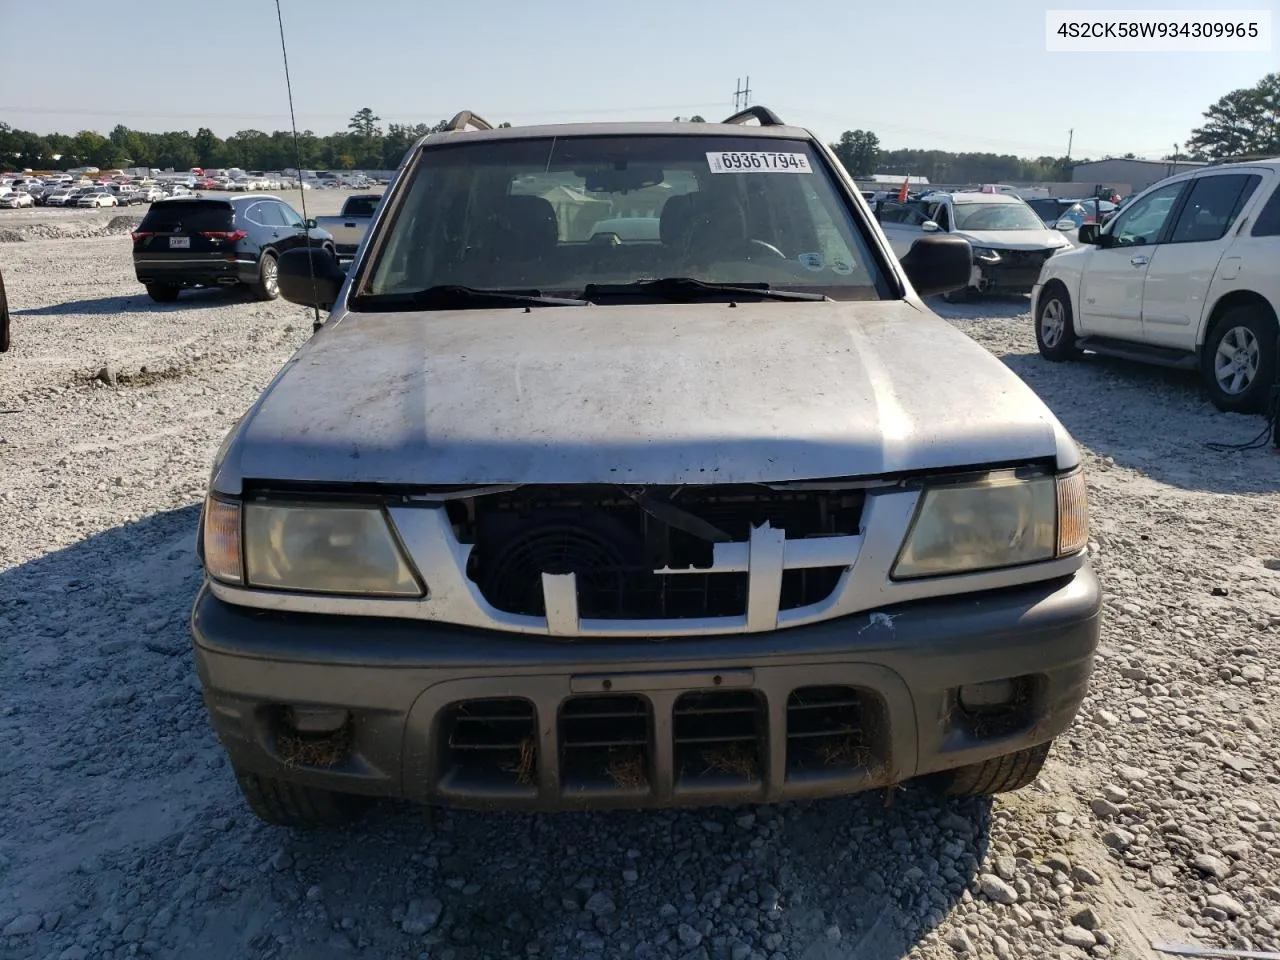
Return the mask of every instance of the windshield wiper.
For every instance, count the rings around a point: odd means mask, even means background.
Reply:
[[[644,297],[665,300],[690,302],[728,297],[797,301],[820,301],[828,299],[824,294],[778,289],[772,289],[767,282],[735,284],[707,282],[688,277],[668,277],[617,284],[587,284],[582,293],[583,298],[593,301],[604,298]]]
[[[367,308],[440,310],[503,307],[522,307],[587,306],[588,300],[544,296],[537,289],[507,290],[480,288],[451,284],[441,284],[416,291],[362,295],[355,299],[355,304]]]

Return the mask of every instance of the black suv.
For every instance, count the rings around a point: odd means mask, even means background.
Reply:
[[[287,250],[307,246],[323,248],[332,254],[334,249],[331,233],[316,227],[314,220],[305,221],[290,205],[276,197],[259,195],[222,199],[178,198],[154,202],[132,236],[135,274],[155,302],[173,302],[182,288],[195,287],[249,285],[260,300],[275,300],[278,295],[278,257]]]

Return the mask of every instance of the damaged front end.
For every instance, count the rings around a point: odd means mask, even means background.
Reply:
[[[491,607],[505,614],[544,619],[550,634],[572,636],[585,631],[591,621],[693,621],[732,618],[745,630],[776,629],[779,612],[811,607],[830,598],[857,556],[865,491],[857,488],[828,490],[756,485],[641,487],[602,485],[540,486],[532,485],[446,500],[445,505],[457,543],[470,547],[465,573]]]

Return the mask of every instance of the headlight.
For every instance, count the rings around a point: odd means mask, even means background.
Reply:
[[[977,482],[931,487],[924,492],[892,575],[895,580],[974,572],[1039,562],[1076,553],[1087,545],[1088,525],[1083,474],[1078,470],[1060,477],[1048,476],[1023,479],[1008,475],[995,475]]]
[[[244,569],[247,586],[307,592],[415,597],[424,594],[379,506],[249,503],[244,506]]]
[[[228,584],[306,592],[407,597],[421,597],[424,591],[378,506],[298,504],[239,503],[210,496],[204,510],[203,549],[206,570],[211,578]]]
[[[1002,258],[998,252],[990,248],[974,247],[973,252],[974,260],[985,265],[993,265],[1000,262]]]

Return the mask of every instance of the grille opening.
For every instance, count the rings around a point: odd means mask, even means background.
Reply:
[[[785,531],[788,539],[858,534],[865,497],[861,491],[776,491],[753,485],[646,488],[644,508],[619,487],[605,485],[533,486],[451,502],[448,507],[459,542],[475,544],[466,571],[489,603],[505,613],[544,616],[541,573],[576,573],[580,616],[591,619],[676,619],[744,615],[747,601],[747,574],[734,573],[654,574],[657,569],[707,570],[712,563],[715,532],[739,542],[748,540],[751,528],[767,522]],[[784,571],[781,609],[793,609],[822,601],[836,588],[843,567]],[[661,520],[654,514],[669,515],[671,507],[684,516]]]
[[[979,740],[993,739],[1016,734],[1030,728],[1036,715],[1036,704],[1041,694],[1042,678],[1034,675],[1024,675],[1007,680],[1011,685],[1011,694],[1007,702],[980,707],[968,706],[961,702],[959,687],[953,693],[953,711],[956,723],[970,736]]]
[[[753,784],[762,782],[767,738],[766,706],[754,691],[738,691],[702,691],[683,694],[675,703],[673,715],[674,766],[677,786],[700,785]]]
[[[626,695],[575,697],[562,704],[559,717],[560,776],[564,790],[616,790],[641,793],[648,791],[650,783],[651,749],[651,711],[648,701],[638,696]]]
[[[787,705],[787,776],[824,773],[845,774],[857,770],[873,770],[880,764],[884,715],[877,699],[856,688],[847,686],[813,686],[796,689],[789,695]]]
[[[458,788],[534,790],[537,778],[537,727],[534,707],[529,701],[515,698],[494,698],[463,701],[444,709],[439,729],[441,768],[441,781]]]

